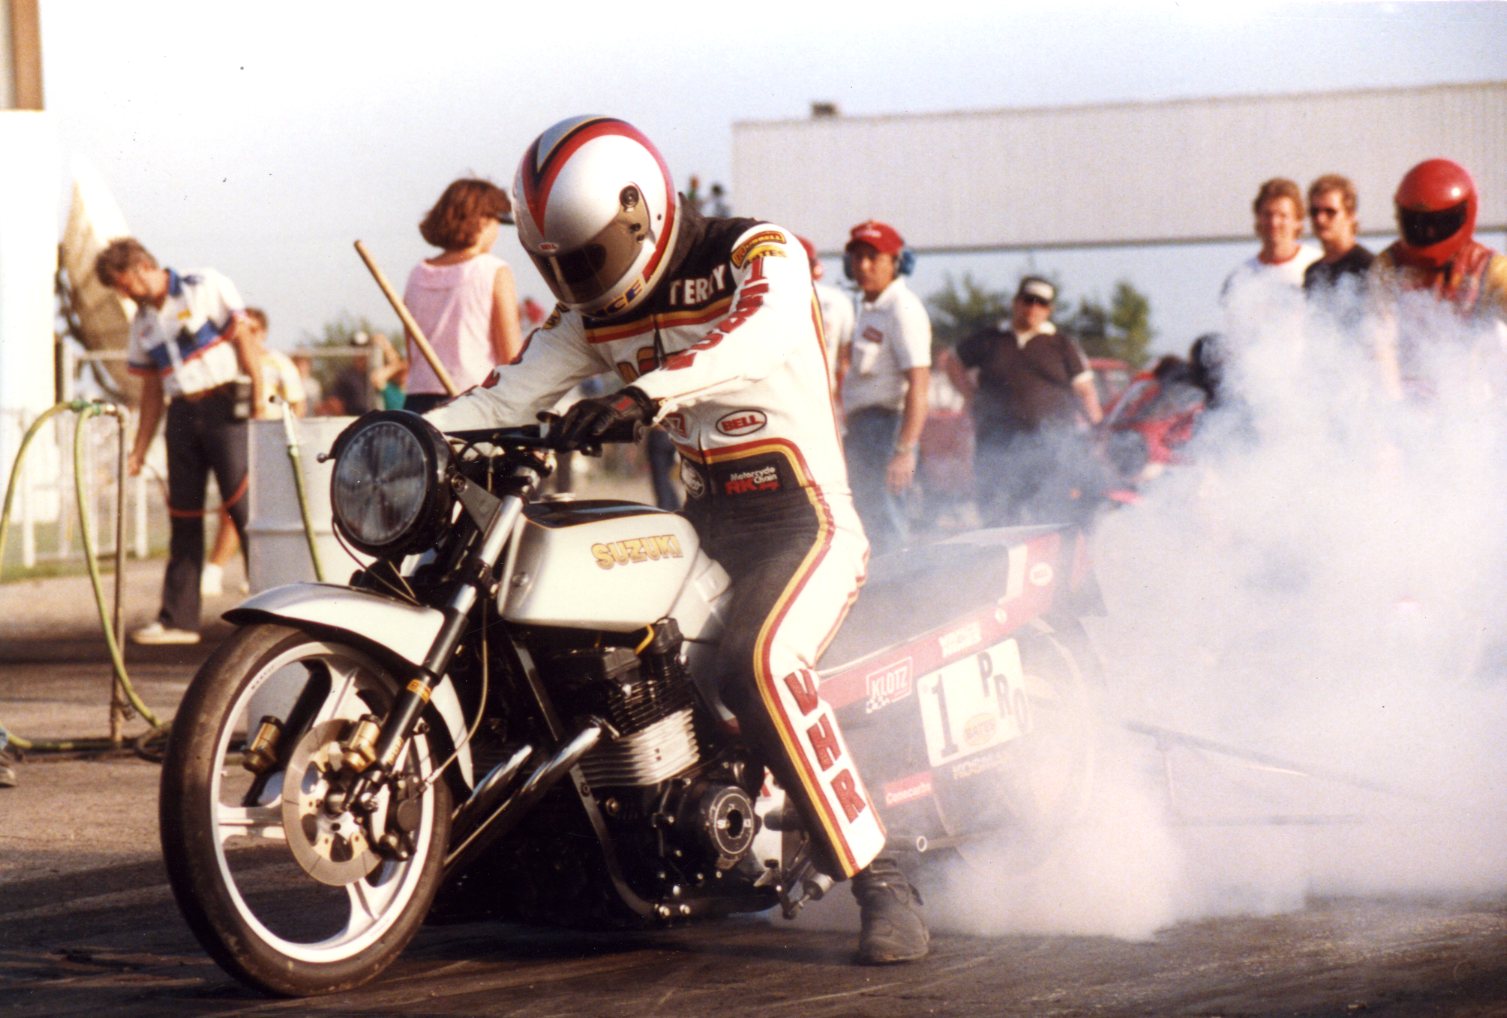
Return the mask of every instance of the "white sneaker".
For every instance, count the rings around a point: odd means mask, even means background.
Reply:
[[[133,643],[145,645],[190,645],[200,643],[201,637],[198,632],[164,626],[159,620],[135,630],[129,635]]]
[[[217,596],[223,593],[223,567],[212,563],[206,563],[202,568],[200,586],[201,596]]]

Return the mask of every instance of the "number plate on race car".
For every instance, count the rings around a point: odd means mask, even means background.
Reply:
[[[1011,638],[923,676],[918,683],[918,697],[930,766],[937,767],[965,756],[1014,740],[1031,729],[1019,647]]]

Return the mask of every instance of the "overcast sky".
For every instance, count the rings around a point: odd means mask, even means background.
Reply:
[[[1507,79],[1507,4],[1041,3],[990,2],[681,4],[374,2],[145,3],[42,0],[46,105],[57,119],[65,165],[82,159],[103,174],[133,232],[174,267],[216,266],[237,282],[247,300],[270,311],[274,344],[290,349],[343,313],[395,321],[351,246],[361,237],[400,289],[413,262],[429,253],[415,224],[450,179],[476,173],[508,186],[523,147],[550,123],[580,112],[606,113],[630,119],[659,144],[682,185],[691,173],[729,184],[732,125],[739,121],[804,117],[812,100],[832,101],[853,115],[1055,105]],[[1176,257],[1170,270],[1132,280],[1153,294],[1153,315],[1175,347],[1213,299],[1201,278],[1178,290]],[[1013,284],[1013,262],[937,262],[917,274],[916,289],[928,294],[946,271],[973,269]],[[1081,292],[1109,292],[1091,255],[1050,256]],[[510,235],[496,249],[515,266],[522,295],[546,296]],[[1243,254],[1201,251],[1201,263]]]

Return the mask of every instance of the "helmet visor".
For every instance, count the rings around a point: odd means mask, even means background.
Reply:
[[[1464,226],[1467,216],[1467,203],[1463,202],[1447,209],[1436,211],[1417,211],[1399,209],[1399,224],[1403,238],[1410,247],[1423,248],[1435,245],[1455,235]]]
[[[583,305],[597,300],[621,282],[632,270],[648,234],[648,214],[643,202],[622,211],[615,219],[584,244],[569,251],[549,254],[528,250],[529,255],[557,298],[568,305]]]

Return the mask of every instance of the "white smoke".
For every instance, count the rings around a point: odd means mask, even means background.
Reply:
[[[1091,629],[1106,672],[1098,778],[1089,807],[1042,864],[1027,868],[983,847],[929,888],[934,923],[979,932],[1029,931],[1144,937],[1174,922],[1209,915],[1289,910],[1327,894],[1472,894],[1507,887],[1507,526],[1507,384],[1500,327],[1467,325],[1427,299],[1409,299],[1397,320],[1347,320],[1340,306],[1251,315],[1227,335],[1226,405],[1205,415],[1188,464],[1163,475],[1139,505],[1114,511],[1099,523],[1093,545],[1109,613]],[[1399,402],[1384,391],[1372,351],[1383,328],[1397,329],[1423,352],[1409,367],[1432,394]]]

